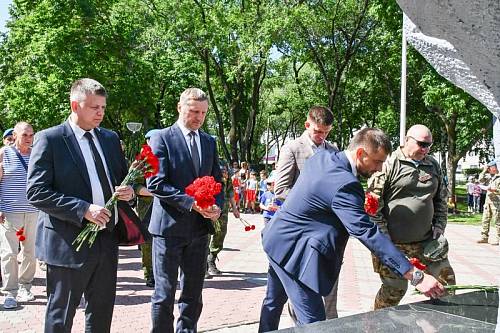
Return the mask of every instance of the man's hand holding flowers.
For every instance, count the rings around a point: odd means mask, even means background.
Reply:
[[[95,204],[91,204],[84,217],[91,223],[85,225],[72,244],[76,246],[78,252],[83,244],[87,243],[89,247],[93,245],[99,231],[105,227],[111,216],[111,209],[115,209],[116,200],[129,201],[134,198],[134,191],[132,186],[140,177],[148,178],[158,173],[159,167],[159,160],[152,152],[151,148],[145,144],[142,147],[140,152],[130,166],[127,174],[119,186],[115,186],[115,191],[104,207]]]
[[[134,197],[134,190],[132,186],[130,185],[126,185],[128,186],[117,186],[115,187],[115,191],[118,200],[127,201],[131,201]]]
[[[422,272],[423,278],[414,287],[423,294],[428,297],[435,298],[439,298],[445,294],[445,290],[442,284],[438,281],[431,275]],[[413,268],[406,273],[405,272],[404,278],[411,281],[413,279],[413,275],[416,268]]]
[[[197,211],[199,213],[205,218],[215,221],[220,217],[221,211],[221,210],[217,205],[213,205],[206,208],[202,208],[198,206],[195,201],[193,205],[193,210]]]
[[[221,209],[215,204],[215,196],[221,192],[222,188],[222,184],[216,182],[212,176],[203,176],[205,177],[198,178],[193,181],[193,183],[186,187],[186,194],[194,198],[194,203],[192,208],[199,213],[204,217],[213,221],[217,221],[221,213]]]
[[[95,224],[101,228],[105,228],[105,227],[111,216],[111,212],[107,209],[104,207],[98,205],[92,204],[91,203],[87,211],[84,216],[86,220],[87,220]]]
[[[110,210],[95,204],[91,204],[88,209],[84,217],[89,221],[97,225],[102,228],[105,228],[111,216]],[[115,195],[117,200],[128,201],[132,200],[134,197],[134,191],[131,185],[126,186],[115,186]]]

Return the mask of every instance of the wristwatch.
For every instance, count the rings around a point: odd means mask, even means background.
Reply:
[[[418,285],[423,279],[424,277],[424,273],[420,270],[416,269],[413,271],[413,275],[411,281],[411,285],[414,286]]]

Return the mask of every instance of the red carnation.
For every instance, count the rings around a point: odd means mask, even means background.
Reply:
[[[146,144],[143,144],[140,153],[136,156],[135,160],[138,162],[136,164],[140,166],[144,174],[144,178],[149,178],[157,174],[159,170],[159,161],[157,156],[153,154],[152,150],[150,146]]]
[[[410,258],[409,260],[412,265],[416,268],[423,271],[427,268],[425,264],[424,264],[417,258]]]
[[[240,222],[243,224],[245,232],[246,231],[256,230],[255,229],[255,225],[251,224],[247,221],[242,218],[239,218]]]
[[[364,206],[365,212],[369,215],[373,216],[377,213],[379,205],[378,199],[376,195],[372,194],[371,192],[367,192],[365,196],[365,201]]]

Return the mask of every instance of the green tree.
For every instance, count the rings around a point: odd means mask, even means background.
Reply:
[[[260,111],[261,93],[262,85],[267,73],[269,51],[273,43],[273,37],[279,27],[279,6],[272,1],[242,2],[213,1],[209,2],[196,1],[175,1],[165,2],[150,0],[145,0],[152,13],[156,16],[158,25],[164,32],[165,39],[174,42],[184,52],[197,56],[203,65],[204,84],[210,96],[211,106],[214,111],[218,135],[223,153],[228,160],[245,160],[252,161],[252,144],[255,140],[255,132],[256,120]]]
[[[455,194],[455,176],[458,163],[474,146],[488,134],[492,124],[490,112],[480,103],[461,89],[453,85],[438,75],[433,69],[430,68],[423,76],[421,80],[421,84],[424,90],[423,94],[423,98],[427,106],[427,110],[438,119],[439,123],[444,127],[447,141],[446,143],[447,159],[447,174],[449,182],[449,190],[453,198]]]

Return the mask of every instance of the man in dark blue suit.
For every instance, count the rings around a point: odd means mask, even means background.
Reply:
[[[132,186],[118,186],[127,173],[126,161],[121,150],[119,138],[114,132],[98,127],[104,116],[107,96],[106,91],[100,83],[91,79],[80,79],[73,83],[70,94],[71,114],[68,120],[62,124],[37,133],[32,150],[28,171],[28,181],[27,196],[30,203],[40,209],[37,228],[36,249],[36,256],[47,264],[47,292],[48,298],[45,321],[45,332],[71,332],[74,314],[83,294],[86,302],[86,332],[110,332],[115,297],[118,256],[118,239],[116,233],[112,231],[117,220],[117,213],[103,207],[114,190],[120,200],[130,201],[134,195]],[[89,223],[94,223],[105,229],[99,232],[93,246],[84,245],[79,252],[72,243],[84,226]]]
[[[153,207],[149,230],[153,237],[153,267],[155,282],[155,288],[152,298],[152,332],[173,332],[173,310],[179,267],[181,272],[180,286],[181,294],[178,303],[180,316],[177,322],[177,332],[197,332],[197,324],[202,308],[202,290],[207,261],[208,247],[208,232],[213,233],[214,229],[212,222],[219,218],[223,201],[223,193],[216,197],[217,206],[203,209],[197,206],[193,198],[185,194],[185,188],[198,177],[213,176],[217,182],[221,182],[222,176],[220,169],[215,140],[200,129],[204,122],[208,108],[208,97],[201,89],[189,88],[182,93],[177,108],[180,117],[175,124],[154,134],[150,141],[153,152],[158,156],[160,164],[159,173],[148,180],[148,188],[154,196]]]
[[[304,168],[282,207],[263,231],[263,246],[270,263],[266,300],[261,311],[260,332],[275,330],[284,304],[289,297],[297,314],[298,326],[326,319],[322,296],[328,295],[339,275],[345,247],[349,236],[356,237],[398,275],[410,280],[415,287],[429,297],[438,297],[444,293],[443,286],[433,277],[415,269],[404,256],[392,243],[370,220],[364,210],[364,191],[357,177],[359,175],[366,177],[381,169],[383,163],[391,151],[391,144],[389,139],[381,130],[366,128],[356,134],[345,152],[319,152],[306,161]]]

